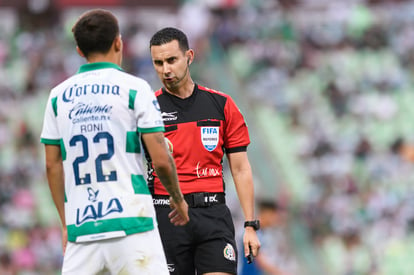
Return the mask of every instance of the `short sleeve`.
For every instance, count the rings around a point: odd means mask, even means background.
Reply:
[[[245,122],[244,118],[239,109],[233,100],[229,95],[228,97],[225,106],[224,110],[225,114],[225,122],[224,145],[225,149],[226,147],[226,152],[231,153],[231,152],[246,151],[247,146],[250,144],[250,140],[247,126]]]
[[[57,97],[52,95],[54,94],[52,92],[47,102],[44,115],[43,126],[41,134],[41,143],[58,145],[61,138],[58,127],[57,122],[58,109],[57,106]]]
[[[136,114],[138,118],[138,123],[137,127],[139,132],[143,133],[164,131],[164,124],[161,117],[161,113],[159,104],[149,84],[145,82],[141,89],[137,91],[137,94],[135,98],[134,107]]]

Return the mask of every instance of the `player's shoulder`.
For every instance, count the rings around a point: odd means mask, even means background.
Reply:
[[[52,96],[56,96],[61,93],[62,93],[75,82],[74,81],[76,75],[74,75],[61,82],[55,86],[51,89],[51,94]]]
[[[118,81],[121,85],[125,85],[130,86],[132,85],[138,89],[142,89],[143,88],[149,90],[151,90],[150,85],[145,79],[139,77],[123,71],[118,71],[119,74],[117,78],[118,78],[117,83]]]

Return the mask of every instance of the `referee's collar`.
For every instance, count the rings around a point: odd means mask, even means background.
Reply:
[[[122,68],[117,65],[113,63],[107,62],[96,62],[92,63],[89,63],[81,65],[77,73],[82,73],[95,70],[111,68],[119,70],[123,71],[122,70]]]

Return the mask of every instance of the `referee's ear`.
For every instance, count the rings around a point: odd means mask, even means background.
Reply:
[[[190,50],[187,50],[185,54],[187,59],[187,65],[189,65],[193,62],[194,56],[194,51],[192,49],[188,49]]]

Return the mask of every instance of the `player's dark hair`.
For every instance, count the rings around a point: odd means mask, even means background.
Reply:
[[[100,9],[94,9],[82,14],[72,29],[77,46],[87,58],[92,53],[107,53],[110,49],[114,40],[119,34],[119,28],[118,21],[112,13],[106,10]]]
[[[184,52],[188,50],[189,49],[189,45],[187,37],[184,32],[178,29],[170,27],[168,27],[160,30],[153,35],[150,41],[150,48],[153,46],[159,46],[170,42],[174,40],[177,40],[179,44],[180,49]]]

